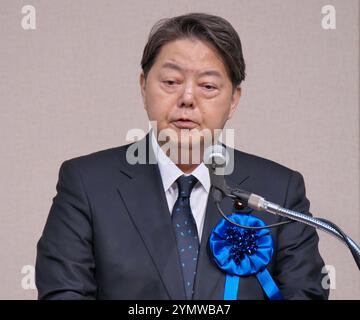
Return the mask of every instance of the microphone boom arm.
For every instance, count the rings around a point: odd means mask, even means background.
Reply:
[[[295,221],[300,222],[321,230],[335,237],[339,240],[347,245],[350,250],[360,271],[360,247],[338,227],[331,222],[324,219],[319,218],[315,218],[299,212],[288,209],[282,207],[277,204],[270,202],[259,196],[240,189],[230,189],[230,194],[238,199],[244,203],[249,207],[256,210],[265,211],[273,214],[282,216]]]

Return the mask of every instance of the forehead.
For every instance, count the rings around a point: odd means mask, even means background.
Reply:
[[[203,72],[209,69],[218,71],[222,76],[227,77],[226,68],[220,55],[214,47],[208,43],[194,38],[186,38],[172,41],[164,45],[161,49],[157,57],[153,67],[157,69],[171,69],[176,70],[176,68],[169,68],[170,65],[179,66],[178,71],[190,72],[194,73]]]

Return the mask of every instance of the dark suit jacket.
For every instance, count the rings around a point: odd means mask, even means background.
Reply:
[[[66,161],[61,165],[57,190],[42,236],[38,242],[36,266],[36,283],[40,299],[186,299],[174,232],[157,164],[129,164],[125,158],[128,145],[98,152]],[[271,230],[275,248],[274,256],[268,268],[285,299],[326,299],[329,293],[321,287],[323,261],[318,252],[318,236],[313,228],[299,223],[292,223]],[[309,207],[302,176],[298,173],[273,162],[235,150],[234,160],[235,166],[233,174],[225,177],[229,186],[241,188],[261,195],[268,200],[298,211],[308,213]],[[225,275],[213,262],[208,244],[209,234],[221,218],[209,196],[200,248],[197,274],[193,299],[223,299]],[[255,276],[241,277],[239,284],[238,299],[266,299],[265,295]],[[252,211],[267,224],[283,221],[281,217],[261,212]],[[222,207],[225,212],[232,213],[232,200],[223,200]]]

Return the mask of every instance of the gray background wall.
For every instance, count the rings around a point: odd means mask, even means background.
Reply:
[[[272,159],[303,173],[313,214],[332,220],[339,225],[356,241],[360,243],[359,164],[359,2],[355,0],[295,0],[173,1],[159,0],[155,1],[65,0],[61,1],[19,0],[0,0],[0,129],[1,145],[0,166],[1,170],[0,191],[0,299],[36,299],[36,289],[27,289],[31,275],[22,274],[23,265],[34,265],[37,241],[41,233],[54,195],[59,166],[65,159],[124,144],[126,132],[133,128],[147,129],[148,125],[138,86],[139,64],[143,47],[151,27],[158,19],[193,11],[202,11],[220,15],[228,19],[238,31],[242,39],[247,67],[247,74],[239,110],[227,127],[237,129],[236,147],[248,152]],[[336,267],[336,288],[331,291],[331,299],[360,299],[360,280],[359,273],[348,250],[334,238],[320,232],[320,248],[326,264]],[[324,30],[321,26],[321,7],[328,4],[336,6],[337,30]],[[26,31],[21,27],[21,7],[28,4],[36,7],[37,29]]]

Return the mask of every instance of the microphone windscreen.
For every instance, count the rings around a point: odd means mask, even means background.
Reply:
[[[205,165],[216,174],[219,175],[223,175],[224,174],[224,170],[227,165],[229,162],[229,155],[226,149],[223,145],[217,144],[216,145],[212,145],[206,148],[204,152],[204,155],[203,160]]]

